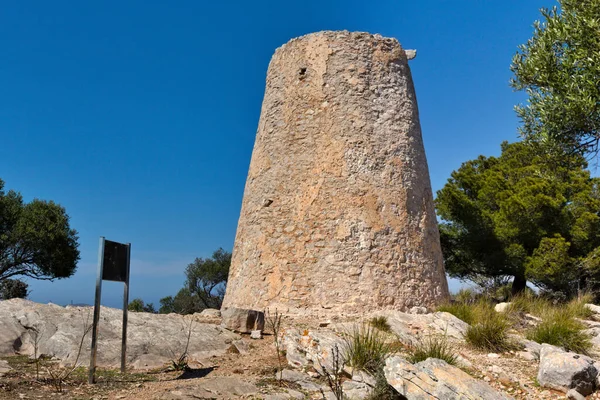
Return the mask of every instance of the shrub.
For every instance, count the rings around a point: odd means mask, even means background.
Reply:
[[[585,326],[563,309],[559,309],[548,311],[544,316],[542,322],[528,332],[526,336],[529,339],[539,343],[546,343],[564,348],[565,350],[583,354],[588,354],[592,346],[589,335],[584,332]]]
[[[465,340],[474,347],[482,350],[498,352],[509,350],[515,347],[515,346],[508,336],[508,330],[510,326],[509,320],[505,314],[496,312],[492,304],[485,302],[479,302],[473,309],[474,317],[474,321],[465,333]]]
[[[386,356],[393,352],[389,340],[389,335],[369,325],[364,325],[359,328],[355,327],[353,332],[349,335],[345,337],[344,359],[348,361],[349,365],[357,369],[363,370],[374,373],[384,363]]]
[[[430,335],[418,342],[418,344],[411,348],[410,351],[409,361],[412,363],[416,363],[431,358],[435,358],[443,360],[452,365],[456,365],[457,359],[452,347],[448,342],[446,336],[434,336]]]
[[[368,322],[371,326],[384,332],[391,332],[391,327],[387,319],[387,317],[383,316],[377,316],[379,317],[374,317]]]
[[[460,319],[469,324],[473,323],[475,318],[473,310],[474,306],[464,303],[455,303],[448,303],[441,305],[436,310],[442,312],[447,312],[455,316]]]

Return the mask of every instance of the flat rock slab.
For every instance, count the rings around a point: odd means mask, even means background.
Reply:
[[[444,335],[455,340],[464,341],[464,337],[469,325],[448,312],[439,312],[424,314],[414,314],[391,310],[375,312],[372,316],[382,316],[386,318],[393,333],[398,336],[401,341],[406,344],[417,345],[422,335]],[[361,326],[354,323],[342,323],[332,325],[330,329],[343,333],[351,333]]]
[[[472,399],[505,400],[513,398],[496,391],[485,382],[477,380],[458,368],[450,365],[442,360],[430,358],[414,365],[399,356],[394,356],[387,359],[384,370],[386,378],[389,384],[408,400],[425,400],[434,399],[455,400]]]
[[[93,307],[63,307],[52,304],[41,304],[22,299],[0,300],[0,355],[7,356],[17,354],[34,355],[35,328],[39,333],[38,353],[60,359],[64,365],[72,365],[77,355],[77,350],[86,324],[92,324]],[[203,360],[215,355],[224,354],[234,340],[240,339],[239,335],[235,334],[216,325],[193,322],[191,318],[175,314],[155,314],[139,312],[129,312],[128,320],[127,363],[134,368],[155,368],[163,366],[165,362],[179,357],[185,349],[190,326],[191,330],[188,352],[191,360]],[[122,311],[117,309],[101,307],[98,331],[98,346],[97,365],[104,367],[116,367],[120,365],[122,321]],[[85,339],[79,361],[79,365],[87,365],[89,361],[91,341],[91,332]]]
[[[227,377],[221,376],[219,377],[212,377],[202,378],[197,385],[189,386],[172,390],[159,398],[163,400],[214,399],[222,400],[227,399],[248,398],[259,394],[259,390],[254,383],[245,381],[237,377]]]

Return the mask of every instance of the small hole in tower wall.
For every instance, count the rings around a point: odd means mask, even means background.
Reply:
[[[305,67],[301,67],[299,70],[299,75],[300,79],[302,79],[306,76],[307,68]]]

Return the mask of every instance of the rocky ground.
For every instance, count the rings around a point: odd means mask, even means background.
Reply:
[[[238,311],[225,316],[227,329],[222,327],[218,311],[208,311],[185,318],[175,315],[158,315],[143,313],[130,313],[128,343],[128,373],[122,376],[118,370],[120,343],[120,311],[102,307],[99,340],[99,366],[97,384],[87,385],[90,338],[85,336],[79,358],[77,354],[89,308],[44,305],[22,300],[0,301],[0,399],[156,399],[167,400],[200,399],[310,399],[335,398],[323,376],[323,369],[333,370],[333,348],[344,345],[344,338],[360,327],[363,321],[377,315],[386,316],[398,344],[396,354],[386,360],[385,379],[408,399],[510,399],[565,399],[567,390],[574,388],[592,398],[599,398],[595,360],[600,358],[567,353],[552,346],[531,343],[515,333],[515,340],[521,343],[521,349],[500,354],[479,352],[464,343],[463,334],[469,325],[447,313],[420,314],[418,308],[411,313],[386,311],[374,315],[313,320],[309,318],[283,318],[278,339],[284,355],[278,360],[274,338],[266,327],[261,339],[252,339],[250,331],[262,324],[261,316]],[[458,357],[460,369],[432,358],[414,365],[406,361],[408,345],[427,335],[445,335]],[[344,393],[351,398],[361,399],[368,395],[375,381],[367,374],[346,367],[342,375]],[[190,367],[185,371],[170,371],[168,366],[184,352],[187,344]],[[55,376],[71,371],[61,388],[57,388]],[[600,324],[588,320],[591,334]],[[284,370],[277,380],[276,372],[281,362]],[[38,364],[33,360],[35,352],[43,357]],[[571,389],[571,398],[585,398]]]

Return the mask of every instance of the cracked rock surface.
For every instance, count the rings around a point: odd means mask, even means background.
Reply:
[[[513,398],[497,391],[489,385],[472,377],[458,368],[450,365],[442,360],[431,358],[413,365],[401,357],[395,356],[387,359],[384,371],[388,383],[409,400],[424,400],[435,399],[444,400],[467,399],[505,400]]]
[[[64,307],[52,304],[42,304],[20,299],[0,301],[0,356],[19,354],[34,355],[35,329],[39,332],[38,353],[60,359],[64,365],[74,364],[85,324],[92,324],[93,307]],[[214,324],[202,323],[202,319],[199,315],[186,317],[174,314],[161,314],[139,313],[129,311],[128,319],[127,362],[134,368],[156,368],[179,356],[185,349],[190,319],[194,318],[188,351],[192,360],[203,360],[215,355],[223,354],[239,336]],[[115,367],[120,365],[122,321],[122,310],[105,307],[101,307],[99,324],[97,366]],[[85,338],[78,364],[89,365],[91,340],[91,332]]]

